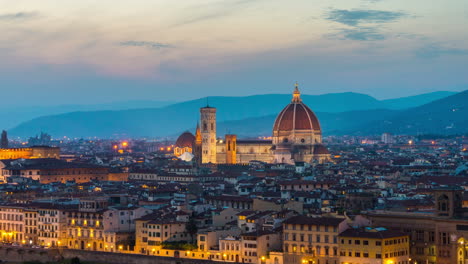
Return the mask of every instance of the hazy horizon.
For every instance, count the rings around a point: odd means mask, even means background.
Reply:
[[[198,100],[207,98],[212,97],[247,97],[251,96],[272,95],[289,95],[292,93],[265,93],[261,94],[257,94],[235,95],[210,95],[198,97],[190,98],[186,100],[162,100],[142,98],[141,99],[123,100],[108,101],[96,102],[80,102],[65,104],[67,103],[59,103],[55,104],[51,103],[43,104],[33,104],[26,106],[26,108],[43,107],[49,107],[72,106],[104,106],[113,104],[133,102],[156,102],[167,103],[167,105],[181,103],[189,101]],[[464,89],[459,91],[449,90],[437,90],[429,92],[411,94],[393,97],[383,98],[379,98],[368,94],[350,91],[335,92],[325,93],[311,94],[307,94],[301,93],[304,95],[317,96],[331,94],[354,93],[367,95],[372,97],[380,101],[396,99],[427,94],[442,92],[458,93],[464,91],[468,89]],[[0,109],[3,108],[10,108],[13,106],[3,103],[5,104],[0,105]],[[19,105],[20,108],[25,108],[25,105]]]

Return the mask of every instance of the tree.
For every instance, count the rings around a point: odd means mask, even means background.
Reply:
[[[70,264],[81,264],[81,262],[79,258],[77,257],[75,257],[70,260]]]
[[[194,241],[194,235],[196,235],[198,231],[198,228],[194,217],[192,215],[189,219],[189,220],[186,225],[186,231],[191,237],[191,243],[195,242]]]

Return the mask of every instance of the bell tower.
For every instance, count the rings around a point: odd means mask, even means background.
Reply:
[[[236,153],[237,136],[235,135],[229,134],[225,136],[225,141],[226,147],[225,145],[226,153],[226,163],[229,164],[236,164],[237,162],[236,155],[237,151]]]
[[[201,126],[202,148],[201,146],[202,156],[201,163],[216,163],[216,108],[207,106],[200,109],[201,121]]]

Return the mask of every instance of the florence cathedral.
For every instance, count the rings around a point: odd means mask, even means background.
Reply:
[[[322,133],[319,121],[313,111],[306,105],[302,101],[300,92],[296,83],[291,102],[279,113],[273,125],[272,136],[272,140],[248,140],[238,139],[236,135],[232,134],[225,135],[224,139],[217,137],[216,130],[216,108],[207,106],[200,109],[200,122],[197,126],[195,135],[189,132],[185,132],[177,139],[174,150],[175,156],[180,156],[187,152],[193,154],[196,161],[201,164],[246,164],[253,160],[271,163],[283,163],[294,164],[295,162],[318,163],[322,163],[330,160],[330,155],[327,149],[322,143]]]

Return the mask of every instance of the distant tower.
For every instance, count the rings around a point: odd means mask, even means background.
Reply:
[[[201,119],[201,125],[202,147],[202,158],[201,163],[216,163],[216,108],[207,106],[200,109]]]
[[[4,130],[3,129],[1,136],[0,148],[5,149],[9,147],[8,140],[7,132]]]
[[[237,139],[236,135],[227,135],[225,136],[226,152],[226,163],[229,164],[236,164],[237,162],[236,157],[237,159],[236,147]]]
[[[202,137],[200,127],[198,122],[197,124],[195,136],[193,147],[193,153],[198,164],[201,164],[202,156]]]

